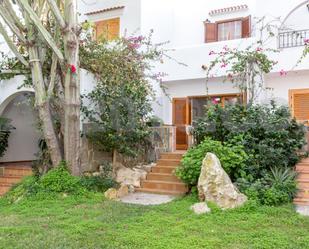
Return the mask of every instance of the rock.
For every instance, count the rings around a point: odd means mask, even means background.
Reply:
[[[107,190],[104,194],[105,197],[110,200],[116,200],[117,198],[117,190],[115,188],[111,188]]]
[[[129,189],[127,185],[121,185],[119,189],[117,191],[117,198],[121,198],[129,194]]]
[[[198,182],[198,187],[199,199],[202,201],[210,201],[215,203],[221,208],[225,209],[230,208],[234,208],[240,206],[246,202],[247,198],[244,194],[240,193],[238,189],[234,186],[227,174],[221,166],[219,159],[215,155],[211,153],[207,153],[206,157],[204,158]]]
[[[195,214],[199,215],[202,214],[209,213],[211,211],[209,207],[207,206],[206,202],[201,202],[199,203],[193,204],[190,208],[190,210],[193,210]]]
[[[148,173],[144,171],[139,169],[132,169],[124,167],[120,167],[116,173],[116,181],[124,185],[132,185],[135,187],[140,187],[140,180],[145,178],[147,174]]]

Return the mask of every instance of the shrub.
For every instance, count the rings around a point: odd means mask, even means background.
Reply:
[[[10,202],[14,202],[19,200],[23,198],[32,197],[52,198],[61,194],[76,195],[83,195],[90,191],[94,192],[98,191],[99,192],[104,191],[109,188],[118,185],[115,181],[110,178],[105,177],[104,175],[98,176],[78,177],[72,176],[68,170],[65,162],[61,162],[59,166],[51,170],[43,176],[33,176],[27,177],[20,183],[14,186],[11,191],[6,194],[6,199]]]
[[[254,106],[230,105],[223,108],[219,105],[209,106],[205,116],[194,123],[194,136],[197,143],[202,144],[204,139],[208,137],[219,141],[223,144],[241,145],[248,156],[246,160],[245,165],[242,169],[242,175],[230,175],[237,182],[239,189],[252,199],[258,200],[260,203],[268,205],[277,205],[291,201],[296,193],[296,185],[295,174],[292,169],[301,157],[299,152],[305,143],[304,137],[305,133],[304,126],[291,117],[288,107],[278,107],[273,103],[269,106],[256,105]]]
[[[238,180],[237,184],[242,192],[244,192],[249,198],[257,201],[264,205],[277,206],[281,204],[287,203],[292,201],[297,191],[296,179],[297,173],[291,169],[287,168],[281,168],[273,167],[270,173],[267,173],[265,177],[258,179],[253,182],[249,182],[248,180],[242,178]]]
[[[177,176],[181,178],[184,182],[192,186],[197,184],[201,169],[203,159],[208,152],[214,153],[219,158],[223,168],[225,169],[227,173],[231,176],[232,180],[236,179],[244,174],[243,168],[245,167],[245,163],[248,157],[244,150],[243,146],[239,145],[232,145],[227,143],[223,144],[221,142],[206,138],[204,141],[195,147],[191,148],[184,156],[181,162],[181,166],[177,168],[176,172]]]
[[[89,191],[102,192],[103,192],[110,188],[117,187],[118,185],[117,181],[116,183],[112,178],[107,178],[100,176],[85,176],[80,179],[80,184]]]
[[[0,158],[3,156],[8,146],[8,142],[9,136],[13,127],[10,123],[10,120],[2,117],[0,117]]]
[[[41,191],[46,192],[55,193],[59,193],[78,194],[84,192],[85,190],[81,185],[79,181],[80,181],[80,179],[71,175],[68,170],[65,162],[61,162],[59,166],[56,168],[51,170],[46,174],[42,176],[39,180],[39,187]]]
[[[287,107],[277,107],[273,102],[271,106],[264,106],[260,105],[252,106],[233,105],[222,108],[220,105],[210,106],[204,117],[194,123],[194,136],[198,144],[201,143],[205,137],[211,137],[212,139],[230,143],[242,144],[246,152],[249,156],[249,160],[247,162],[246,173],[252,177],[252,179],[257,179],[264,176],[269,172],[272,167],[293,167],[300,159],[299,151],[305,143],[304,136],[304,126],[296,122],[296,120],[291,118],[290,112]],[[235,137],[240,138],[235,140]]]

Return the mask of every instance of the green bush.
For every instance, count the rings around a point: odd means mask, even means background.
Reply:
[[[0,117],[0,158],[3,156],[8,146],[8,142],[9,136],[13,127],[10,123],[10,120],[2,117]]]
[[[269,172],[272,167],[293,167],[300,159],[299,151],[305,143],[304,135],[305,133],[303,125],[297,123],[295,119],[292,119],[288,108],[283,106],[277,107],[274,103],[270,106],[257,105],[253,106],[231,105],[223,108],[219,105],[209,107],[204,117],[194,123],[194,137],[199,144],[207,137],[223,142],[234,143],[236,137],[242,137],[236,141],[237,143],[241,143],[249,157],[247,164],[246,171],[247,175],[251,175],[253,180],[264,176]]]
[[[102,192],[103,192],[110,188],[117,187],[118,185],[117,181],[116,183],[112,178],[107,178],[100,176],[85,176],[80,179],[80,184],[89,191]]]
[[[285,203],[292,202],[293,198],[297,191],[297,187],[295,179],[297,174],[293,170],[286,168],[281,169],[277,168],[273,168],[270,173],[265,176],[264,178],[258,179],[254,182],[250,182],[242,178],[238,180],[237,184],[242,192],[244,192],[249,198],[257,201],[262,204],[272,206],[277,206]]]
[[[24,178],[22,182],[15,185],[6,195],[6,199],[10,202],[14,202],[19,200],[23,198],[31,197],[52,198],[63,194],[67,195],[71,195],[75,196],[84,195],[90,192],[102,192],[108,189],[108,188],[117,186],[117,183],[113,180],[103,175],[99,176],[78,177],[72,176],[68,170],[65,162],[61,162],[59,166],[51,170],[43,176],[31,176]]]
[[[243,146],[239,145],[232,145],[227,143],[223,144],[221,142],[217,141],[207,138],[201,143],[195,147],[191,148],[184,156],[181,162],[181,166],[177,168],[176,172],[177,176],[181,178],[184,182],[192,186],[196,185],[200,174],[203,159],[208,152],[214,153],[219,158],[223,168],[225,169],[227,173],[231,176],[232,180],[236,179],[242,176],[244,172],[245,163],[248,157],[244,150]]]
[[[273,102],[270,106],[258,105],[251,106],[235,105],[226,106],[224,109],[219,105],[209,106],[203,117],[194,123],[194,138],[198,144],[202,144],[205,138],[211,138],[219,141],[223,144],[227,143],[242,146],[248,156],[242,171],[242,176],[232,174],[231,177],[238,182],[240,190],[252,199],[258,200],[260,203],[268,205],[279,205],[291,201],[296,193],[296,185],[295,174],[292,169],[301,158],[300,151],[305,143],[305,130],[303,125],[298,123],[291,117],[290,110],[286,107],[282,106],[278,107]]]
[[[40,191],[54,193],[60,193],[77,194],[82,193],[86,190],[81,186],[80,181],[80,179],[71,175],[67,168],[67,166],[65,162],[61,162],[59,166],[56,168],[51,170],[46,174],[41,177],[38,182],[40,190]]]

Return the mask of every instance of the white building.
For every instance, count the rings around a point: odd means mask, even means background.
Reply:
[[[187,65],[186,67],[178,64],[173,60],[166,60],[164,64],[158,65],[157,70],[169,74],[164,79],[164,84],[167,88],[169,98],[156,85],[157,99],[160,105],[154,104],[155,114],[163,119],[165,124],[177,126],[176,139],[178,149],[185,149],[187,145],[187,138],[184,127],[192,122],[192,116],[196,115],[196,111],[203,102],[207,93],[223,102],[239,97],[239,91],[231,83],[223,82],[224,70],[220,71],[208,82],[208,93],[206,92],[205,75],[202,65],[206,65],[213,59],[209,55],[210,51],[221,51],[224,46],[242,48],[255,43],[260,37],[258,19],[265,17],[265,22],[275,20],[274,24],[281,26],[267,43],[268,48],[279,49],[280,53],[273,54],[273,59],[279,62],[273,70],[265,76],[265,87],[273,89],[260,99],[265,102],[271,98],[275,99],[281,104],[291,105],[292,110],[302,110],[295,116],[302,120],[309,120],[309,58],[305,59],[302,63],[295,67],[297,61],[300,57],[304,48],[304,40],[309,37],[309,1],[297,0],[292,1],[262,0],[222,0],[216,1],[196,0],[190,1],[181,0],[79,0],[80,21],[90,20],[96,23],[97,32],[106,36],[111,39],[115,36],[149,34],[150,30],[154,30],[154,42],[170,41],[168,47],[174,50],[169,53],[174,59]],[[33,127],[34,121],[26,107],[22,108],[13,104],[20,101],[20,95],[32,89],[17,89],[22,81],[21,76],[5,82],[0,82],[0,114],[11,118],[16,129],[10,138],[10,146],[6,155],[1,161],[33,160],[37,145],[37,136]],[[83,73],[81,82],[82,91],[86,91],[94,83]],[[287,75],[280,76],[281,69],[287,71]],[[16,153],[16,147],[20,152],[23,147],[23,153]]]

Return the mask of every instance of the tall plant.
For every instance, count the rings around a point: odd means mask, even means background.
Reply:
[[[0,117],[0,158],[3,156],[8,146],[8,142],[9,136],[13,127],[10,123],[10,120],[7,119],[3,117]]]
[[[146,139],[149,132],[146,125],[147,116],[152,112],[151,101],[155,94],[150,81],[152,80],[160,82],[163,73],[153,74],[152,69],[153,62],[162,60],[164,52],[159,43],[155,45],[151,43],[151,34],[147,37],[142,36],[134,37],[120,38],[110,43],[106,41],[97,42],[90,39],[85,39],[81,48],[82,66],[86,69],[94,74],[98,82],[94,88],[90,93],[83,96],[85,103],[82,110],[91,126],[86,135],[102,150],[107,151],[113,151],[115,156],[117,152],[132,156],[136,155],[139,149],[145,148]]]
[[[17,74],[26,74],[28,79],[35,91],[35,104],[38,110],[43,132],[50,154],[53,165],[57,166],[63,158],[68,162],[72,174],[76,175],[80,174],[80,158],[79,160],[80,140],[79,119],[80,113],[80,87],[78,74],[79,66],[79,43],[78,38],[80,31],[77,21],[77,0],[71,0],[58,1],[50,0],[36,1],[20,0],[16,1],[0,0],[0,15],[2,19],[0,22],[0,33],[15,56],[20,63],[8,63],[2,66],[1,78],[11,77]],[[59,105],[63,112],[63,116],[61,124],[64,138],[64,145],[62,145],[58,135],[51,108],[51,98],[59,99]],[[14,39],[9,36],[12,32]],[[8,57],[8,62],[13,61]]]

